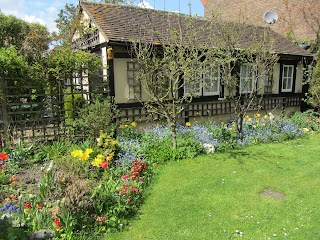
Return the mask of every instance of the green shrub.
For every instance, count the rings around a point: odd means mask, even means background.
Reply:
[[[191,134],[179,134],[177,137],[177,149],[175,150],[173,149],[171,136],[167,136],[166,138],[160,139],[153,136],[153,134],[146,134],[141,138],[142,146],[142,152],[144,152],[144,157],[149,161],[153,162],[162,163],[169,161],[175,161],[194,157],[204,153],[204,149],[199,142],[194,139]]]
[[[84,98],[83,100],[83,95],[79,93],[76,93],[72,94],[65,96],[65,100],[64,104],[65,112],[66,123],[70,125],[73,121],[78,115],[79,110],[83,107],[84,107],[85,103]]]
[[[290,121],[298,127],[302,129],[305,128],[311,130],[318,131],[320,128],[320,119],[317,112],[314,112],[313,110],[309,110],[305,112],[295,112],[290,119]]]
[[[113,135],[116,127],[114,121],[116,117],[118,112],[112,98],[107,98],[106,100],[102,100],[98,99],[94,101],[94,103],[87,105],[78,111],[78,115],[73,125],[73,130],[74,134],[79,135],[79,134],[83,135],[87,139],[93,140],[98,137],[101,130],[108,135]]]

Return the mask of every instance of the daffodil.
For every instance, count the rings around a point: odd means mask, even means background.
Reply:
[[[79,156],[83,155],[83,151],[81,150],[75,150],[71,152],[71,156],[74,157],[81,157]]]
[[[186,122],[185,124],[188,128],[189,126],[190,128],[191,124],[190,122]]]
[[[98,167],[98,169],[101,165],[103,161],[103,158],[102,154],[98,154],[94,160],[92,161],[91,165],[95,167]]]
[[[137,125],[137,123],[136,122],[132,122],[131,125],[132,127],[136,127]]]
[[[88,148],[85,150],[85,154],[89,154],[90,155],[93,151],[93,149],[92,148]]]
[[[256,114],[254,114],[254,118],[260,118],[262,116],[258,113]]]

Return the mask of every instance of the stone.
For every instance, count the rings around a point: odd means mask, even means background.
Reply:
[[[50,230],[45,229],[41,229],[43,230],[40,230],[31,234],[29,238],[29,240],[42,240],[49,239],[54,237],[54,232]]]

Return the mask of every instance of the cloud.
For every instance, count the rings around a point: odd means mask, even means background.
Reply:
[[[50,14],[52,14],[57,15],[58,11],[57,8],[56,8],[52,6],[48,8],[46,8],[46,11]]]
[[[39,23],[43,25],[45,25],[46,24],[44,20],[33,15],[25,15],[21,18],[24,20],[30,23]]]
[[[24,4],[24,0],[14,0],[16,1],[8,0],[0,0],[0,8],[3,13],[5,13],[7,11],[15,11],[13,10],[17,11],[21,9],[23,9]]]
[[[154,9],[154,7],[148,2],[144,0],[142,1],[136,5],[142,8]]]

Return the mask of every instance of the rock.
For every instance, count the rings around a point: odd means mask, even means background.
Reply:
[[[31,234],[29,238],[29,240],[42,240],[52,238],[54,237],[54,232],[50,230],[44,229],[42,230],[40,230]]]

